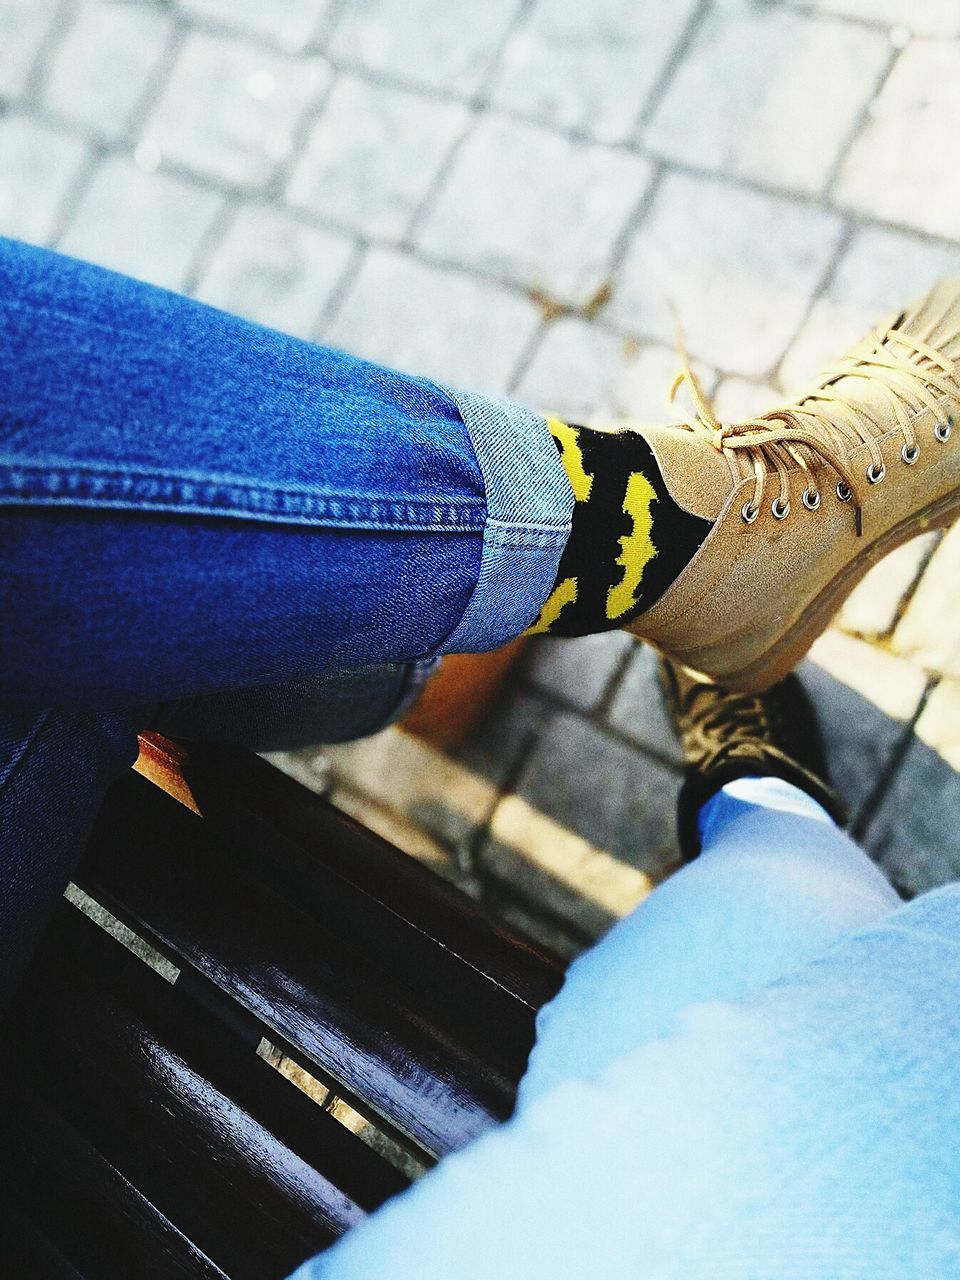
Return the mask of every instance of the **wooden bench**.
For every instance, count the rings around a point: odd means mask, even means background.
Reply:
[[[61,904],[27,984],[5,1026],[0,1151],[6,1217],[4,1275],[40,1280],[166,1280],[173,1277],[280,1278],[408,1182],[411,1167],[427,1165],[509,1115],[532,1040],[535,1012],[561,983],[561,966],[534,946],[489,921],[472,900],[247,751],[191,746],[182,773],[201,815],[134,772],[112,788],[75,879],[81,889],[176,967],[163,976],[66,900]],[[342,1113],[370,1121],[362,1137],[335,1118]],[[271,1065],[279,1059],[306,1084],[309,1094]]]

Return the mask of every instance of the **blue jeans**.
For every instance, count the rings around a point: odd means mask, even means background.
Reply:
[[[515,405],[462,394],[267,330],[192,301],[45,251],[0,239],[0,490],[4,623],[0,639],[0,697],[37,706],[121,707],[308,677],[333,669],[423,659],[442,652],[494,648],[525,629],[551,588],[573,510],[573,497],[543,419]]]
[[[273,332],[175,295],[43,250],[0,238],[0,832],[0,1002],[7,996],[71,870],[106,786],[136,756],[135,733],[146,725],[267,746],[369,733],[391,715],[417,671],[444,652],[496,648],[532,622],[553,584],[574,501],[544,420],[522,407],[444,388]]]

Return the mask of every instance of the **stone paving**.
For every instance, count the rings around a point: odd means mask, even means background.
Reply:
[[[960,5],[954,0],[824,0],[806,3],[602,0],[498,0],[470,6],[439,0],[0,0],[0,231],[87,257],[308,338],[343,346],[376,360],[596,422],[665,416],[664,393],[675,370],[672,307],[678,310],[705,385],[726,417],[760,409],[854,339],[878,316],[960,263],[960,180],[951,159],[960,130]],[[678,780],[678,754],[656,692],[651,652],[621,635],[535,644],[486,727],[450,756],[396,730],[337,750],[300,752],[281,762],[565,954],[572,954],[644,895],[674,864],[672,811]],[[852,828],[905,893],[960,876],[960,528],[907,545],[869,574],[802,668],[828,734],[835,776],[853,806]]]

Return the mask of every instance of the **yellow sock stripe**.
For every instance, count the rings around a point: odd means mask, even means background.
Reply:
[[[585,471],[583,456],[579,444],[579,433],[577,429],[564,423],[556,417],[546,416],[548,428],[561,447],[561,461],[577,501],[584,502],[589,498],[594,477]]]
[[[563,609],[577,599],[578,580],[574,577],[567,577],[557,584],[543,605],[537,620],[525,631],[527,635],[547,633],[557,621]]]
[[[656,499],[656,493],[646,477],[641,472],[634,472],[628,478],[622,511],[632,518],[633,528],[629,534],[619,539],[621,553],[615,562],[623,568],[623,578],[608,591],[606,605],[607,618],[614,621],[635,606],[645,567],[657,553],[652,537],[653,521],[651,506]]]

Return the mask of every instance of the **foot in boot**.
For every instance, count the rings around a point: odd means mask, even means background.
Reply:
[[[699,852],[698,816],[703,804],[727,783],[746,776],[770,776],[783,779],[809,794],[841,825],[846,819],[844,806],[830,785],[820,734],[812,707],[798,678],[791,675],[765,692],[752,694],[730,691],[666,659],[660,659],[660,677],[666,704],[679,737],[686,768],[685,780],[678,800],[678,833],[682,857],[687,861]]]
[[[685,424],[607,432],[548,420],[576,499],[572,529],[553,590],[531,630],[572,635],[626,626],[672,658],[729,686],[749,691],[768,687],[791,670],[868,568],[896,546],[929,528],[948,525],[960,512],[960,284],[960,279],[942,283],[912,306],[882,323],[797,399],[740,423],[719,423],[687,363],[681,378],[689,387],[697,411]]]

